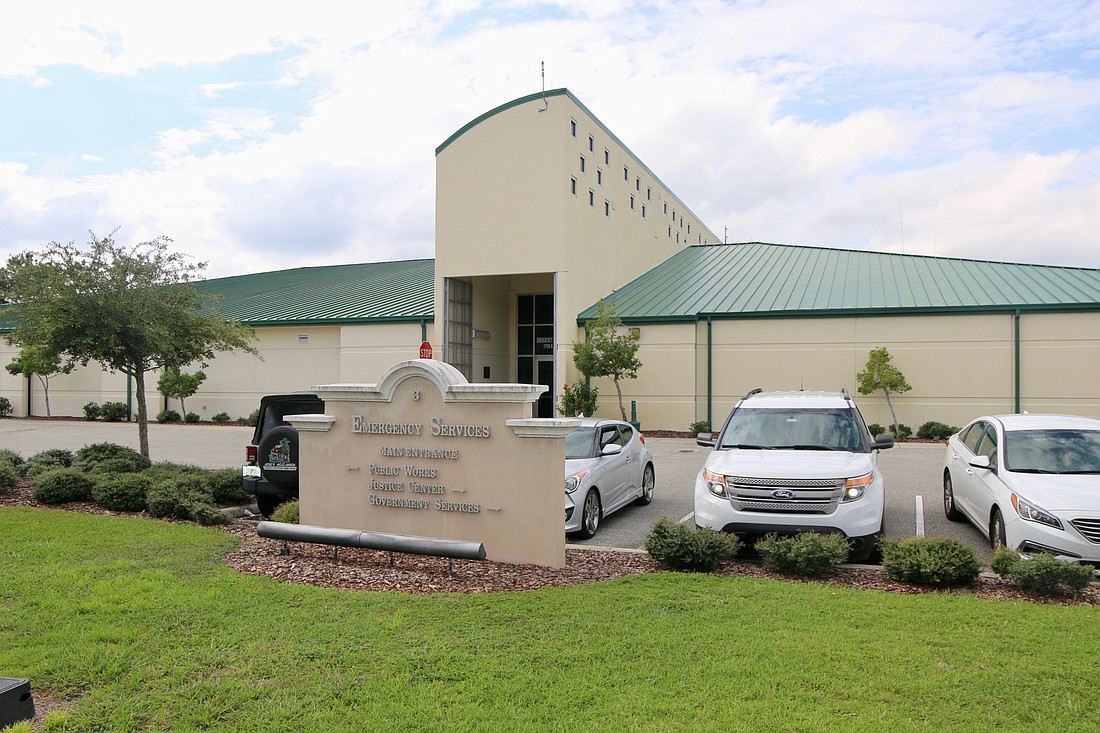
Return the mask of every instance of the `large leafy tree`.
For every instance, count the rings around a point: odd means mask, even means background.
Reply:
[[[252,330],[223,315],[219,298],[199,291],[193,281],[206,265],[169,250],[170,239],[163,236],[131,246],[116,244],[112,235],[102,238],[93,235],[87,249],[51,242],[38,252],[26,252],[10,257],[0,277],[0,297],[12,302],[14,329],[8,339],[22,348],[32,347],[67,357],[69,363],[99,362],[105,369],[129,375],[134,379],[140,452],[149,456],[146,374],[169,366],[198,362],[204,366],[217,352],[239,349],[254,353]]]
[[[891,394],[899,394],[909,391],[911,387],[900,370],[892,364],[892,357],[885,346],[871,350],[864,370],[857,375],[858,390],[861,394],[868,395],[880,390],[884,393],[891,415],[894,434],[899,435],[899,425],[891,398]]]
[[[5,367],[8,372],[14,375],[20,375],[29,379],[32,375],[37,377],[42,387],[47,417],[52,416],[49,395],[49,381],[54,375],[71,373],[74,365],[70,362],[64,362],[59,354],[55,352],[50,352],[37,345],[27,345],[22,347],[18,355]]]
[[[639,338],[636,332],[622,333],[622,321],[617,316],[613,306],[607,304],[601,299],[598,304],[597,318],[586,323],[586,340],[573,343],[574,363],[577,369],[588,377],[610,377],[614,383],[623,421],[627,420],[620,380],[636,378],[641,362],[636,356],[639,346]]]

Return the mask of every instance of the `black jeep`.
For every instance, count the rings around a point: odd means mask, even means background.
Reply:
[[[316,414],[324,412],[324,402],[312,392],[263,396],[261,400],[252,442],[246,446],[246,462],[242,471],[243,488],[247,493],[255,495],[259,512],[268,518],[279,504],[296,499],[299,495],[298,454],[299,447],[297,430],[284,421],[285,416],[299,414]]]

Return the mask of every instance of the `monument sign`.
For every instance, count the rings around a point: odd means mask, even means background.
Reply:
[[[565,437],[579,422],[575,419],[542,419],[530,417],[533,403],[546,388],[541,385],[469,383],[457,369],[438,360],[418,359],[399,363],[387,371],[377,385],[336,384],[310,387],[325,403],[325,414],[288,416],[287,420],[299,431],[299,474],[300,518],[301,524],[405,535],[482,542],[489,560],[563,567],[565,560],[563,475]]]

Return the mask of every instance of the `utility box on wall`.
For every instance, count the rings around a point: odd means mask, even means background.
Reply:
[[[35,709],[28,679],[23,679],[0,677],[0,728],[34,718]]]

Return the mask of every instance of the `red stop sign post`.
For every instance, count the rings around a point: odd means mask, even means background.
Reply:
[[[433,353],[431,344],[427,341],[423,341],[421,345],[419,354],[421,359],[433,359]]]

